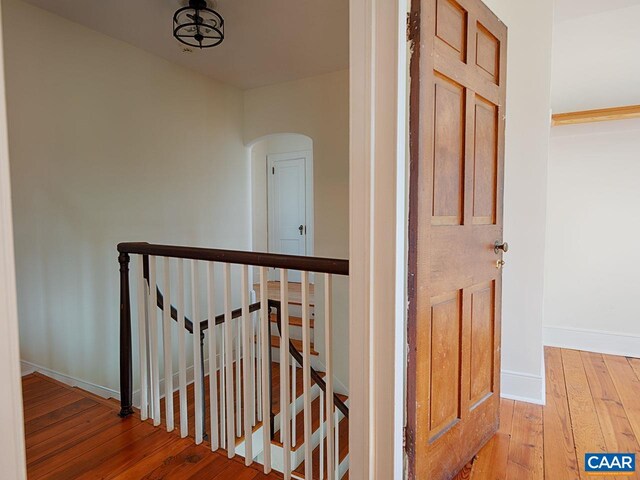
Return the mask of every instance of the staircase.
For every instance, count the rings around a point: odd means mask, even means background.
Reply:
[[[289,312],[290,340],[298,351],[302,351],[302,328],[301,307],[302,303],[301,292],[301,284],[294,282],[288,282],[289,298],[288,296]],[[315,290],[313,284],[309,284],[309,297],[308,301],[310,320],[309,318],[311,337],[311,350],[310,354],[314,357],[318,357],[319,353],[314,348],[315,328]],[[271,346],[275,351],[280,348],[280,335],[277,329],[277,317],[274,313],[270,315],[271,329]],[[281,282],[277,281],[269,281],[267,284],[267,296],[269,300],[280,301]],[[258,298],[260,295],[260,284],[257,283],[252,286]]]
[[[348,275],[348,261],[135,243],[119,245],[121,280],[121,417],[133,413],[132,319],[129,286],[130,254],[137,257],[137,313],[140,398],[140,418],[168,431],[175,429],[198,444],[208,445],[212,451],[226,451],[228,457],[242,456],[247,466],[257,463],[264,465],[265,474],[276,469],[286,478],[339,479],[348,478],[348,397],[334,393],[332,367],[332,275]],[[326,318],[322,319],[325,335],[316,335],[315,292],[308,272],[323,275]],[[232,266],[240,268],[241,284],[238,289],[231,281]],[[267,268],[279,268],[281,281],[267,281]],[[301,283],[287,282],[288,270],[300,270]],[[249,285],[249,270],[259,267],[260,282]],[[223,280],[222,303],[216,292],[220,276]],[[185,259],[189,263],[190,283],[185,283]],[[241,298],[241,308],[232,309],[233,298]],[[193,345],[193,358],[187,359],[187,345]],[[323,341],[322,359],[315,346]],[[197,321],[202,310],[207,312],[207,319]],[[225,306],[223,313],[216,315],[221,303]],[[177,344],[178,362],[172,361]],[[249,298],[259,298],[257,302],[249,305]]]

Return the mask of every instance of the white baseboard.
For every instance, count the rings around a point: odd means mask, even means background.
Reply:
[[[189,385],[194,382],[194,366],[189,366],[186,370],[186,384]],[[172,381],[173,391],[176,392],[179,390],[179,372],[174,372]],[[133,405],[139,408],[140,404],[140,389],[133,391]],[[159,385],[160,397],[161,399],[165,397],[165,380],[161,376]],[[209,360],[205,358],[204,365],[204,371],[208,373],[209,371]],[[136,372],[133,374],[136,375]]]
[[[22,376],[37,372],[54,379],[60,382],[73,387],[77,387],[104,398],[111,398],[120,399],[120,393],[112,389],[94,384],[50,369],[21,359],[21,372]]]
[[[501,397],[508,399],[540,405],[545,405],[545,384],[543,376],[506,370],[502,370],[501,375]]]
[[[545,346],[549,346],[607,354],[640,358],[640,336],[616,332],[612,332],[564,327],[543,326],[543,341]]]

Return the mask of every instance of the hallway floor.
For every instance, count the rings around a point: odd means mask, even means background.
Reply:
[[[606,355],[547,347],[545,351],[546,377],[546,407],[502,399],[500,431],[481,451],[474,460],[458,475],[457,479],[488,480],[506,479],[511,480],[568,480],[602,478],[585,475],[584,466],[584,454],[602,452],[640,453],[640,359]],[[633,476],[623,478],[639,478],[637,473]]]
[[[589,452],[640,452],[640,359],[628,358],[547,347],[545,351],[547,386],[547,406],[542,406],[502,399],[502,415],[500,431],[459,475],[459,479],[486,480],[554,480],[587,478],[583,466],[584,453]],[[28,474],[30,479],[47,478],[59,479],[98,478],[139,479],[143,478],[256,480],[282,478],[275,474],[266,476],[256,468],[246,468],[239,458],[231,460],[202,446],[195,446],[192,439],[180,439],[176,433],[168,433],[134,417],[124,420],[117,416],[118,404],[65,385],[36,373],[23,377]]]
[[[190,438],[182,439],[175,433],[169,433],[146,422],[141,422],[135,415],[123,420],[118,417],[119,405],[115,402],[97,397],[77,388],[72,388],[35,372],[22,378],[23,390],[28,479],[42,478],[66,480],[83,478],[90,479],[176,479],[221,480],[225,479],[244,480],[262,480],[283,478],[278,474],[265,475],[257,468],[245,467],[241,459],[229,459],[218,453],[213,453],[204,446],[196,446]]]

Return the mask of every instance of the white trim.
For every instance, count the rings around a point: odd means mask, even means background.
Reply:
[[[406,106],[406,40],[404,36],[407,7],[406,0],[350,0],[350,299],[349,303],[350,347],[350,403],[359,407],[351,410],[349,440],[350,477],[358,480],[402,478],[402,443],[400,439],[404,421],[399,426],[400,411],[395,408],[404,408],[404,386],[402,377],[405,366],[404,353],[405,305],[400,308],[404,298],[405,269],[404,246],[396,245],[404,235],[405,218],[399,218],[405,201],[406,185],[398,176],[404,176],[406,157],[404,153],[406,138],[406,124],[398,118]],[[390,438],[393,443],[393,455],[389,455]]]
[[[408,187],[409,183],[408,128],[408,81],[408,64],[409,46],[406,32],[407,18],[410,8],[410,2],[399,1],[397,16],[398,27],[397,80],[398,95],[397,108],[397,139],[396,206],[396,253],[395,344],[395,365],[396,371],[394,389],[394,411],[393,472],[394,478],[400,479],[404,477],[404,435],[406,394],[407,334],[408,292],[407,287],[408,275]],[[401,368],[403,375],[398,374]]]
[[[640,336],[637,335],[614,332],[566,327],[561,327],[543,326],[543,342],[545,346],[549,346],[579,350],[607,354],[640,358]]]
[[[107,399],[110,398],[120,399],[120,393],[115,390],[79,379],[75,377],[23,360],[20,360],[22,376],[36,372],[58,381],[64,384],[82,389],[91,393]],[[139,391],[136,392],[139,399]]]
[[[271,174],[271,170],[275,162],[286,160],[290,160],[304,157],[305,161],[305,225],[306,229],[305,240],[305,256],[314,256],[314,192],[313,188],[314,182],[314,175],[313,152],[312,150],[299,151],[282,153],[267,154],[267,239],[268,251],[271,253],[282,253],[272,251],[272,245],[274,244],[273,231],[271,227],[271,223],[274,217],[273,209],[274,205],[273,198],[273,178]]]
[[[543,377],[539,375],[534,375],[522,372],[518,372],[506,370],[502,370],[501,375],[501,396],[502,398],[541,405],[545,405],[544,381]]]
[[[18,323],[12,214],[7,125],[5,92],[5,83],[1,18],[0,19],[0,323],[2,327],[2,334],[0,338],[0,383],[2,387],[0,395],[0,423],[3,427],[0,436],[0,468],[3,478],[22,479],[26,478],[26,459],[24,437],[23,408],[20,376]]]
[[[507,399],[541,405],[545,405],[546,401],[546,376],[544,350],[541,355],[541,374],[538,375],[525,372],[520,372],[504,369],[501,370],[501,397]]]
[[[120,393],[116,390],[89,382],[70,375],[59,372],[21,359],[20,363],[22,376],[37,372],[70,386],[82,389],[106,399],[113,398],[120,401]],[[194,370],[193,366],[189,366],[186,370],[186,384],[188,385],[194,382]],[[133,403],[135,407],[140,407],[140,390],[136,389],[133,393]],[[179,372],[174,372],[173,377],[174,393],[179,391]],[[164,378],[160,378],[160,392],[164,392]],[[208,372],[209,359],[205,359],[205,372]],[[164,393],[159,397],[164,399]],[[219,353],[217,358],[221,359]],[[220,359],[217,364],[220,365]]]

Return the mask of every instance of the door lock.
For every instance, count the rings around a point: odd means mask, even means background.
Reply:
[[[300,225],[298,229],[299,229],[300,235],[303,235],[304,230],[304,226],[302,225]]]
[[[504,260],[497,260],[496,263],[496,268],[500,270],[503,269],[506,263]]]

